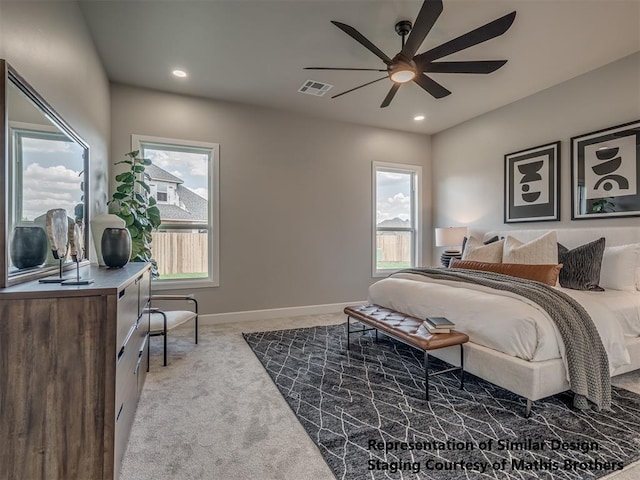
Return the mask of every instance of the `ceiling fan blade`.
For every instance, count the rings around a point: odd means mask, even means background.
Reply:
[[[348,90],[335,95],[331,97],[333,99],[356,90],[367,86],[385,79],[386,79],[390,78],[387,76],[385,76],[380,78]]]
[[[324,70],[347,71],[372,71],[385,72],[388,70],[386,69],[360,68],[349,68],[335,67],[337,68],[331,67],[305,67],[302,69],[309,70]]]
[[[363,35],[354,28],[348,25],[335,21],[330,21],[332,23],[377,56],[387,64],[391,62],[390,58]]]
[[[430,94],[437,99],[442,98],[452,93],[437,82],[423,74],[421,74],[417,76],[412,80],[416,83]]]
[[[401,85],[402,84],[398,84],[394,83],[385,98],[380,106],[380,108],[384,108],[386,107],[390,104]]]
[[[439,17],[443,10],[443,5],[441,0],[425,0],[411,30],[409,35],[400,53],[408,59],[411,59],[415,54]]]
[[[504,34],[511,27],[516,15],[515,11],[473,30],[441,45],[414,57],[414,61],[419,64],[425,64],[435,60],[460,51]]]
[[[454,73],[477,74],[487,74],[495,71],[507,63],[507,60],[497,60],[495,61],[464,61],[438,62],[428,63],[422,67],[422,72],[441,73]]]

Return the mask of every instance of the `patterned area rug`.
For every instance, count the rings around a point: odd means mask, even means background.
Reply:
[[[518,396],[469,374],[465,374],[465,390],[460,390],[457,375],[447,374],[430,378],[431,403],[424,401],[422,353],[381,334],[377,343],[373,332],[351,335],[351,351],[346,351],[346,324],[333,326],[244,334],[246,340],[324,457],[337,479],[354,480],[359,479],[588,479],[602,477],[640,459],[640,395],[614,387],[612,394],[613,413],[581,412],[573,409],[570,394],[562,394],[535,402],[530,419],[523,417],[525,401]],[[430,368],[439,369],[446,365],[434,359]]]

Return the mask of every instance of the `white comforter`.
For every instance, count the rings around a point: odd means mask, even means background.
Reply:
[[[546,312],[536,304],[518,295],[481,286],[453,281],[437,280],[414,274],[402,273],[378,282],[369,287],[369,301],[376,304],[421,318],[428,316],[443,316],[454,320],[457,329],[469,335],[471,342],[529,361],[540,361],[560,358],[564,358],[564,345],[556,326]],[[562,289],[580,302],[592,318],[608,354],[610,371],[630,363],[630,356],[625,344],[625,335],[621,323],[597,294],[575,293]],[[640,314],[637,322],[640,327]]]

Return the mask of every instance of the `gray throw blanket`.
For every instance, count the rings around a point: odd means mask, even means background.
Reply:
[[[582,306],[571,297],[545,284],[533,281],[490,272],[457,269],[425,268],[404,269],[398,273],[413,273],[436,279],[472,283],[514,293],[530,300],[542,307],[555,322],[565,346],[571,390],[575,393],[574,406],[580,409],[589,409],[588,400],[594,403],[598,409],[610,409],[611,401],[611,387],[608,357],[598,332],[590,316]]]

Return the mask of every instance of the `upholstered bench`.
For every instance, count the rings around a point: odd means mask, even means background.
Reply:
[[[352,318],[372,328],[364,328],[354,331],[358,333],[372,330],[376,330],[376,341],[378,330],[388,336],[424,352],[425,386],[425,398],[429,402],[429,377],[460,370],[460,389],[464,388],[464,371],[463,344],[469,341],[469,337],[465,334],[454,330],[449,333],[431,334],[425,329],[419,329],[424,320],[373,304],[361,306],[349,306],[344,309],[344,313],[348,316],[347,321],[347,349],[350,348],[351,320]],[[428,351],[457,345],[460,345],[460,366],[429,373],[429,358]]]

